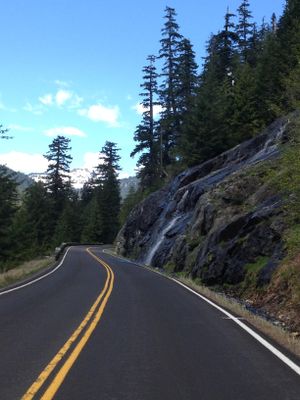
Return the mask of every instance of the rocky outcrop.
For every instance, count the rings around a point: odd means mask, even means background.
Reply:
[[[280,260],[284,257],[284,249],[282,239],[284,224],[281,208],[281,200],[266,184],[267,165],[274,162],[280,153],[280,144],[285,141],[288,119],[279,119],[260,135],[200,165],[187,170],[179,175],[167,186],[151,195],[134,209],[119,234],[117,240],[118,253],[156,267],[189,272],[194,278],[199,277],[202,282],[209,285],[224,284],[236,284],[244,280],[255,269],[256,285],[263,285],[269,281]]]

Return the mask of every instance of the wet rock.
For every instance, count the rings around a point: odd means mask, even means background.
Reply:
[[[118,252],[161,269],[166,263],[171,263],[176,271],[185,270],[198,277],[205,283],[211,285],[227,283],[234,284],[242,282],[246,274],[245,266],[256,262],[262,256],[267,260],[257,275],[257,285],[262,286],[269,282],[273,273],[284,255],[282,237],[285,225],[281,209],[281,201],[263,181],[263,172],[258,166],[279,156],[281,139],[286,138],[287,119],[278,120],[260,135],[198,166],[189,169],[180,174],[165,188],[151,195],[133,210],[117,238]]]

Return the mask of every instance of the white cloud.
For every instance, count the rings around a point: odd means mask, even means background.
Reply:
[[[84,164],[83,168],[85,168],[91,171],[92,170],[96,168],[99,164],[100,163],[99,158],[99,152],[95,153],[96,152],[88,152],[84,154]]]
[[[138,114],[141,115],[146,111],[150,110],[146,108],[141,103],[137,103],[134,107],[133,105],[133,109],[135,109]],[[158,116],[164,110],[162,106],[160,105],[154,105],[153,108],[153,114],[154,118]]]
[[[34,128],[30,127],[27,127],[16,124],[10,124],[8,127],[9,130],[15,131],[26,132],[30,132],[34,131]]]
[[[19,171],[27,174],[34,172],[38,172],[42,173],[46,171],[48,166],[48,161],[40,154],[32,154],[20,152],[12,151],[8,153],[0,154],[0,164],[3,164],[15,171]]]
[[[55,96],[55,100],[58,107],[63,106],[66,102],[72,98],[73,94],[73,93],[67,90],[59,89],[61,90],[58,90]]]
[[[68,87],[70,86],[68,82],[60,80],[55,80],[54,82],[57,86],[62,87]]]
[[[54,94],[49,93],[39,97],[39,102],[44,106],[51,106],[55,105],[59,107],[61,107],[65,106],[70,109],[74,109],[79,108],[83,101],[83,98],[79,96],[75,93],[71,91],[63,89],[60,89]]]
[[[46,94],[43,96],[39,97],[39,101],[44,105],[49,106],[53,105],[53,98],[52,94]]]
[[[93,105],[86,109],[80,109],[78,112],[79,115],[84,116],[95,122],[104,122],[108,124],[109,126],[114,127],[119,127],[120,125],[118,121],[120,111],[118,106],[108,107],[106,107],[100,104],[95,104],[97,105]]]
[[[65,136],[72,136],[85,137],[87,136],[86,133],[75,127],[55,127],[57,128],[52,128],[44,131],[44,133],[46,136],[53,137],[60,135]]]
[[[35,106],[28,102],[27,102],[25,106],[22,108],[26,111],[31,113],[35,115],[42,115],[44,110],[43,107],[44,106],[38,105]]]

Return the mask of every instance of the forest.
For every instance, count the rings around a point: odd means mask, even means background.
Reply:
[[[62,242],[112,243],[120,227],[135,204],[170,180],[180,171],[203,162],[242,142],[255,136],[278,117],[288,114],[299,107],[300,97],[300,0],[286,0],[282,16],[273,15],[270,21],[254,22],[249,0],[243,0],[236,12],[226,11],[222,28],[207,40],[206,53],[200,73],[192,43],[180,33],[180,28],[176,20],[176,9],[166,6],[158,52],[147,57],[143,72],[141,87],[142,118],[134,133],[135,146],[130,156],[139,156],[137,162],[139,185],[137,192],[131,190],[127,198],[121,203],[118,181],[119,159],[117,144],[107,141],[99,153],[99,164],[92,179],[86,183],[81,193],[75,192],[68,176],[72,159],[70,140],[62,136],[55,137],[44,157],[48,160],[47,183],[34,183],[20,197],[14,178],[3,165],[0,169],[0,269],[5,270],[24,260],[49,252]],[[0,140],[13,140],[6,128],[1,125]],[[155,112],[157,108],[161,111],[157,119]]]

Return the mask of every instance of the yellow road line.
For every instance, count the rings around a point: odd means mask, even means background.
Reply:
[[[70,369],[74,363],[96,327],[102,315],[113,288],[114,274],[108,264],[107,264],[96,256],[87,248],[87,252],[101,264],[107,270],[107,276],[104,287],[100,294],[84,319],[72,335],[54,357],[27,391],[21,400],[31,400],[42,386],[51,373],[59,362],[65,355],[68,350],[78,337],[90,320],[103,297],[104,297],[103,301],[100,307],[86,332],[62,367],[61,368],[41,399],[52,399]],[[106,293],[108,286],[109,286],[108,292]]]

